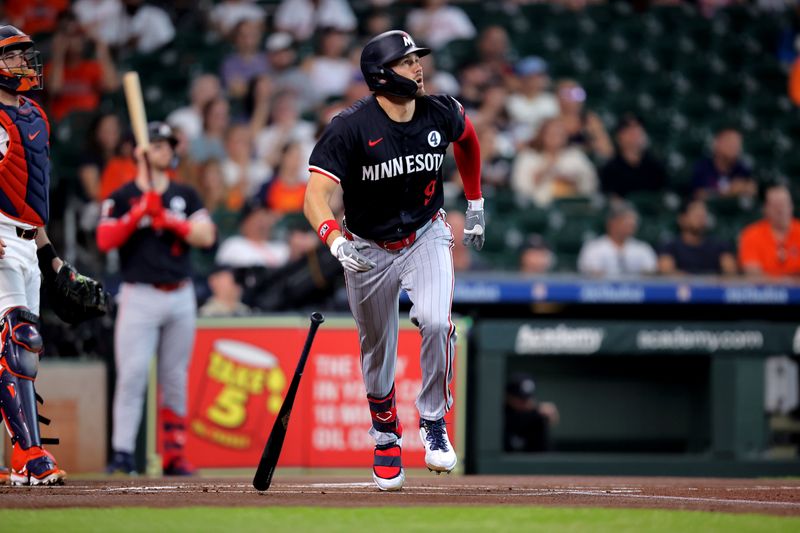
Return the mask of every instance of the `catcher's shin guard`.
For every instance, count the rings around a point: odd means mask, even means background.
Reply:
[[[4,421],[14,443],[24,449],[42,445],[39,430],[39,420],[34,382],[38,372],[39,355],[43,345],[41,337],[36,327],[39,318],[25,308],[19,307],[10,310],[0,320],[0,408]]]
[[[43,346],[41,337],[36,327],[39,318],[25,308],[17,307],[6,313],[0,320],[0,410],[13,443],[11,481],[15,485],[33,485],[62,483],[65,475],[57,466],[52,456],[41,447],[43,440],[39,432],[39,422],[50,423],[43,417],[39,416],[37,405],[38,398],[33,384],[38,372],[39,357]]]

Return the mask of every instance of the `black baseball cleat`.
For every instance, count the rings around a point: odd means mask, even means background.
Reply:
[[[106,469],[106,473],[111,474],[115,474],[120,473],[128,475],[138,475],[133,455],[129,452],[115,451],[111,460]]]
[[[196,468],[183,457],[182,456],[172,459],[163,469],[163,474],[166,476],[192,476],[196,474]]]

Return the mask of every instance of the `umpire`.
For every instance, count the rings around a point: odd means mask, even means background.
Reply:
[[[151,143],[146,156],[137,147],[138,171],[135,180],[119,188],[104,202],[97,232],[98,247],[103,253],[119,247],[122,279],[115,331],[115,354],[117,377],[114,397],[112,442],[114,453],[108,472],[121,471],[132,474],[135,470],[133,458],[136,436],[141,418],[149,365],[153,355],[158,354],[158,374],[163,406],[159,414],[163,425],[163,468],[166,475],[190,475],[194,470],[184,457],[187,371],[195,334],[196,300],[190,277],[190,247],[211,247],[215,240],[215,227],[195,190],[189,186],[172,182],[167,173],[174,163],[177,140],[168,124],[156,122],[148,126]]]
[[[452,253],[453,237],[443,209],[442,166],[448,145],[452,144],[468,202],[464,243],[482,249],[485,228],[480,182],[480,151],[475,131],[461,104],[449,95],[426,95],[420,58],[430,53],[430,49],[418,47],[407,32],[395,30],[374,37],[361,52],[361,69],[372,94],[337,115],[327,127],[310,156],[310,176],[303,209],[308,220],[344,267],[349,304],[359,331],[362,372],[372,419],[371,434],[375,440],[373,479],[380,490],[401,490],[405,479],[401,461],[402,427],[396,413],[394,383],[399,322],[398,300],[402,288],[412,301],[411,319],[421,332],[422,387],[415,402],[420,415],[419,430],[429,470],[449,473],[458,462],[446,431],[444,417],[453,402],[449,388],[456,334],[451,318],[454,278]],[[345,219],[340,226],[334,218],[329,202],[338,185],[343,189]]]

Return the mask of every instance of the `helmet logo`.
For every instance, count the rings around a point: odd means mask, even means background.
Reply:
[[[436,147],[440,144],[441,140],[441,136],[438,131],[434,130],[432,130],[428,135],[427,139],[430,146],[432,147]]]
[[[416,46],[414,42],[410,36],[404,32],[403,37],[403,43],[405,47],[407,47]]]

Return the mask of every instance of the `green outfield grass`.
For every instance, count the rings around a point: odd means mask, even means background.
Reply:
[[[769,516],[680,511],[573,508],[549,508],[509,506],[463,507],[317,508],[298,507],[230,508],[201,507],[172,509],[132,508],[89,509],[0,510],[0,522],[4,531],[46,531],[62,533],[99,531],[108,532],[146,531],[151,532],[201,532],[210,531],[241,532],[256,531],[273,533],[338,532],[342,533],[388,531],[393,533],[410,532],[558,532],[689,532],[745,532],[768,531],[772,533],[800,531],[800,519]]]

